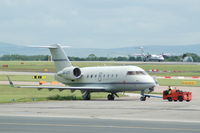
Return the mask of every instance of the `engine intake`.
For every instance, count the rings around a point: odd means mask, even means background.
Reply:
[[[76,67],[68,67],[70,68],[66,68],[59,72],[58,73],[57,75],[62,77],[68,80],[73,80],[77,79],[81,77],[81,72],[80,68]]]
[[[73,71],[74,76],[79,77],[81,74],[81,70],[78,68],[74,68]]]

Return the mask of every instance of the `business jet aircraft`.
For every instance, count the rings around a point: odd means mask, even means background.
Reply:
[[[44,85],[36,86],[15,86],[8,76],[8,78],[11,86],[19,88],[36,88],[41,89],[45,88],[50,90],[55,89],[59,89],[60,91],[65,90],[67,89],[72,91],[73,93],[75,90],[79,90],[82,92],[84,101],[85,100],[90,100],[91,96],[90,97],[90,93],[95,92],[107,92],[109,93],[107,97],[108,100],[114,100],[115,96],[119,96],[117,94],[118,92],[133,91],[141,91],[141,96],[140,100],[145,102],[146,98],[146,95],[144,95],[144,92],[151,92],[153,91],[155,86],[156,86],[156,81],[142,69],[136,66],[114,66],[92,67],[87,67],[81,68],[73,66],[66,55],[63,48],[60,44],[54,44],[56,45],[46,46],[41,46],[39,47],[45,48],[49,48],[50,51],[55,65],[56,70],[55,79],[60,82],[66,85],[67,86],[42,86]]]
[[[140,51],[141,49],[141,54],[135,56],[141,57],[144,62],[149,61],[156,61],[161,62],[165,60],[164,56],[163,55],[165,54],[158,54],[160,55],[156,54],[148,54],[150,53],[146,54],[144,52],[144,48],[143,47],[139,47]]]

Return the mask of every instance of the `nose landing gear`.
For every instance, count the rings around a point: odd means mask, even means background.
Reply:
[[[146,101],[146,96],[141,96],[140,99],[140,101]]]
[[[146,101],[147,96],[149,98],[151,97],[149,95],[145,95],[144,92],[144,90],[142,90],[141,93],[140,101]]]

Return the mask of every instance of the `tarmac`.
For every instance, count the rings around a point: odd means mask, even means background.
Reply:
[[[170,102],[155,98],[151,98],[144,102],[139,100],[139,94],[131,97],[124,97],[117,99],[114,101],[108,101],[105,99],[97,99],[89,101],[50,101],[40,102],[22,103],[18,103],[0,104],[0,132],[9,133],[43,133],[47,132],[50,133],[57,132],[84,133],[103,133],[101,132],[119,133],[123,132],[129,133],[133,132],[144,133],[161,133],[159,132],[166,133],[170,132],[177,133],[200,132],[200,126],[199,128],[200,120],[200,99],[194,99],[190,102]]]
[[[189,90],[193,92],[193,98],[191,102],[171,102],[165,101],[160,98],[150,98],[145,101],[140,101],[139,99],[140,95],[138,94],[133,95],[130,97],[122,97],[118,98],[114,101],[109,101],[105,98],[101,99],[94,99],[90,101],[77,100],[61,101],[47,101],[41,102],[19,103],[12,103],[0,104],[0,132],[7,133],[50,133],[57,132],[62,133],[66,132],[75,133],[100,133],[104,132],[115,133],[122,133],[120,132],[129,133],[135,132],[140,133],[166,133],[170,132],[177,133],[200,132],[200,126],[199,128],[200,120],[200,100],[199,95],[200,89],[196,87],[194,88],[182,87],[178,89]],[[161,86],[156,88],[156,92],[160,92],[167,87]]]
[[[194,99],[190,102],[172,102],[164,101],[160,98],[150,98],[143,102],[139,100],[139,96],[138,95],[130,97],[124,97],[117,99],[114,101],[107,101],[107,99],[97,99],[89,101],[76,100],[72,101],[48,101],[42,102],[22,103],[18,103],[0,104],[0,116],[31,116],[52,117],[56,117],[77,118],[87,118],[110,119],[133,120],[137,120],[171,121],[200,122],[200,99]]]
[[[132,132],[141,133],[167,133],[171,132],[176,133],[196,133],[200,132],[199,123],[174,122],[168,122],[148,121],[138,121],[134,120],[130,121],[126,120],[119,120],[97,119],[86,119],[76,118],[46,117],[27,117],[15,116],[11,117],[5,116],[0,116],[0,132],[7,133],[67,133],[103,133],[134,133]]]

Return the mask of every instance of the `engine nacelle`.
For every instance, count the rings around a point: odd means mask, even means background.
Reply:
[[[66,68],[61,71],[57,73],[57,75],[64,78],[68,80],[74,80],[80,78],[82,74],[81,75],[81,71],[80,68],[76,67],[68,67],[70,68]]]

